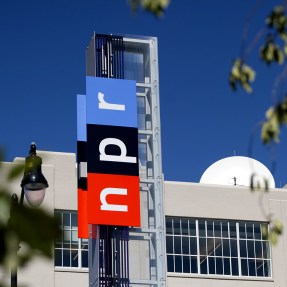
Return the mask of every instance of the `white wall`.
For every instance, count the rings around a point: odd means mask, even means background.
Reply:
[[[190,217],[197,218],[224,219],[250,221],[259,221],[268,222],[267,216],[273,214],[273,218],[282,221],[287,231],[287,189],[273,189],[265,193],[256,191],[252,192],[247,187],[233,186],[224,186],[192,183],[174,182],[165,182],[165,215],[170,216]],[[271,247],[272,267],[273,274],[271,279],[260,278],[255,280],[247,278],[243,280],[239,277],[233,277],[232,280],[225,280],[221,277],[212,275],[207,277],[195,275],[186,276],[176,276],[170,272],[168,275],[168,286],[176,287],[187,286],[199,287],[207,285],[211,287],[233,286],[237,287],[250,286],[266,286],[287,287],[287,251],[286,247],[287,237],[287,232],[285,230],[276,245]]]
[[[56,152],[47,152],[39,151],[38,155],[42,157],[43,162],[42,171],[48,182],[49,186],[46,191],[45,197],[41,207],[53,214],[55,209],[77,210],[77,185],[76,162],[75,154]],[[26,266],[18,269],[18,286],[37,287],[71,287],[88,286],[88,271],[77,272],[55,271],[54,264],[54,259],[50,260],[40,257],[38,257]],[[22,176],[9,185],[11,190],[16,193],[20,199],[20,184]],[[5,163],[5,170],[9,170],[11,166],[20,162],[23,162],[24,158],[16,158],[14,163]]]
[[[272,213],[285,224],[287,229],[287,191],[283,189],[273,189],[264,195],[261,201],[259,192],[252,193],[248,188],[229,186],[218,186],[193,183],[165,182],[165,214],[171,216],[219,219],[227,219],[261,221],[266,221],[266,218],[262,212],[262,208],[268,214]],[[66,153],[38,152],[43,159],[43,173],[49,182],[49,186],[42,206],[51,212],[57,209],[77,210],[77,183],[75,154]],[[174,274],[168,274],[167,282],[169,287],[184,287],[188,286],[199,287],[203,286],[216,287],[230,286],[239,287],[287,287],[287,252],[286,248],[287,232],[283,233],[277,245],[272,247],[272,255],[273,275],[271,279],[242,280],[238,278],[231,278],[223,280],[220,276],[207,277],[201,276],[178,276]],[[53,262],[42,258],[38,258],[21,270],[19,270],[18,277],[19,284],[25,284],[29,287],[69,287],[88,286],[88,273],[82,272],[55,271]],[[150,269],[148,257],[149,253],[149,240],[138,242],[131,237],[130,244],[130,264],[131,278],[148,279]],[[20,196],[20,186],[21,177],[14,182],[10,184],[10,188]],[[143,191],[141,195],[141,207],[147,210],[147,202],[146,195]],[[4,163],[5,169],[9,169],[12,163]],[[16,159],[17,163],[22,159]],[[262,200],[262,206],[259,205]],[[148,223],[143,221],[144,225]]]

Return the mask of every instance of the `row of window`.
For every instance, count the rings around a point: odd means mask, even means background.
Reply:
[[[166,220],[166,240],[167,266],[168,272],[202,274],[210,274],[240,276],[271,277],[271,263],[269,242],[262,237],[262,232],[263,224],[257,223],[250,223],[231,221],[209,220],[202,220],[168,217]]]
[[[200,220],[188,218],[166,217],[166,238],[167,272],[198,274],[209,274],[239,276],[271,277],[271,265],[270,248],[268,240],[262,238],[261,231],[263,224],[258,223],[212,220]],[[88,239],[78,239],[77,217],[77,213],[72,211],[54,211],[61,221],[62,238],[57,239],[55,243],[55,267],[81,268],[88,268]]]

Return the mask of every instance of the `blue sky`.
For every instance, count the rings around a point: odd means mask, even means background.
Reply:
[[[0,5],[0,92],[1,102],[0,125],[1,145],[5,150],[5,160],[10,161],[17,156],[27,156],[30,142],[35,140],[39,149],[68,152],[76,152],[76,95],[85,93],[85,49],[94,31],[101,33],[146,35],[158,37],[159,47],[160,91],[163,157],[163,168],[166,180],[191,181],[198,182],[205,169],[214,162],[222,158],[234,155],[248,156],[248,145],[253,127],[264,118],[265,110],[275,101],[270,96],[277,72],[281,71],[282,67],[266,67],[258,58],[258,44],[252,51],[248,60],[257,70],[257,77],[252,96],[241,92],[231,93],[227,80],[232,61],[238,55],[243,28],[248,14],[256,1],[209,0],[205,1],[193,0],[172,1],[164,18],[159,20],[143,11],[134,16],[124,0],[59,0],[39,1],[34,0],[16,1],[1,0]],[[281,144],[277,146],[275,152],[277,167],[274,176],[278,187],[287,184],[287,140],[286,131],[282,131]],[[251,42],[257,32],[264,24],[264,20],[272,6],[268,1],[263,1],[264,5],[257,11],[250,26],[247,43]],[[255,133],[252,156],[271,168],[272,151],[261,144],[259,130]]]

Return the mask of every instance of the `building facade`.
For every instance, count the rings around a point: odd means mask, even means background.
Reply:
[[[204,286],[208,284],[212,286],[286,286],[287,279],[286,272],[287,255],[286,250],[286,232],[279,236],[277,245],[270,245],[266,238],[262,238],[261,229],[268,227],[268,216],[281,220],[285,227],[287,222],[287,190],[272,188],[268,193],[251,192],[249,188],[237,185],[221,185],[164,181],[164,207],[163,211],[165,222],[162,232],[162,243],[165,247],[163,255],[163,261],[167,271],[165,281],[167,286]],[[88,241],[77,237],[77,179],[76,158],[75,154],[50,152],[38,152],[43,159],[43,171],[49,183],[44,202],[43,207],[61,217],[63,237],[55,242],[54,249],[55,253],[54,262],[38,258],[26,267],[19,271],[18,277],[19,283],[29,286],[89,286],[88,259]],[[152,244],[150,236],[131,232],[129,244],[130,286],[156,286],[156,282],[149,284],[152,262],[149,249]],[[141,208],[145,210],[146,202],[142,196]],[[10,188],[14,191],[18,186],[16,181]],[[17,158],[15,164],[21,160]],[[7,167],[12,164],[6,163]]]

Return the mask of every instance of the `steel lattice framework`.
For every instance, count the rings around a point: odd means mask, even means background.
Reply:
[[[123,79],[132,79],[137,81],[138,117],[140,121],[139,132],[139,150],[141,155],[140,172],[141,200],[141,228],[134,228],[111,226],[90,226],[89,252],[90,282],[90,287],[101,286],[166,286],[165,249],[164,226],[163,197],[163,183],[161,153],[161,139],[160,116],[159,91],[157,39],[152,37],[119,36],[98,34],[94,33],[86,52],[86,75],[99,77]]]

